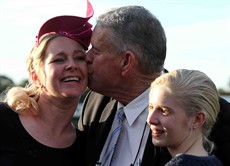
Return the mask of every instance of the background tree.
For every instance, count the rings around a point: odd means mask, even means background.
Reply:
[[[6,90],[6,89],[15,85],[13,81],[13,80],[6,76],[2,75],[0,75],[0,93],[1,93]]]
[[[22,79],[18,85],[22,87],[25,87],[29,82],[29,80],[27,79],[23,79],[23,81]]]

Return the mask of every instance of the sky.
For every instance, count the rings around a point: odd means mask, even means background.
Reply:
[[[172,70],[181,68],[201,70],[211,78],[218,88],[230,91],[230,0],[112,0],[90,0],[94,9],[94,15],[89,21],[95,26],[96,17],[114,7],[118,7],[128,5],[139,5],[143,6],[154,14],[160,21],[165,30],[167,38],[167,53],[165,63],[165,69]],[[35,38],[41,25],[49,18],[59,15],[73,15],[84,16],[86,9],[86,0],[41,0],[37,1],[27,0],[0,0],[0,75],[4,75],[10,78],[17,84],[24,79],[28,79],[25,60],[35,41]]]

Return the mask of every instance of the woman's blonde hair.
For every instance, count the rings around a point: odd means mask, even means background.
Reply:
[[[62,35],[56,34],[47,34],[40,38],[39,45],[35,44],[31,51],[28,55],[26,62],[27,66],[27,70],[29,74],[29,83],[24,87],[13,87],[6,91],[6,93],[4,101],[16,112],[20,112],[28,110],[32,110],[35,115],[39,109],[38,106],[37,102],[39,98],[41,90],[42,87],[34,82],[32,78],[32,73],[36,71],[36,74],[40,74],[39,73],[43,67],[44,59],[45,59],[47,46],[51,40]]]

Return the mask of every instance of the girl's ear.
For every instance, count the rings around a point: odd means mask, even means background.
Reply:
[[[193,129],[198,128],[202,128],[202,127],[206,120],[206,117],[204,112],[200,111],[201,112],[196,112],[193,120]]]
[[[136,58],[133,52],[131,51],[126,51],[123,59],[122,60],[121,67],[122,73],[121,71],[122,75],[123,75],[127,73],[134,65],[136,62]]]

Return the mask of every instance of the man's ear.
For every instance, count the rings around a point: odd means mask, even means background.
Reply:
[[[204,112],[200,111],[198,112],[196,112],[193,120],[193,129],[199,128],[203,128],[202,127],[206,120],[206,116]]]
[[[135,56],[133,52],[131,51],[126,51],[121,63],[121,70],[122,70],[121,74],[124,75],[132,69],[136,62],[137,61]]]

